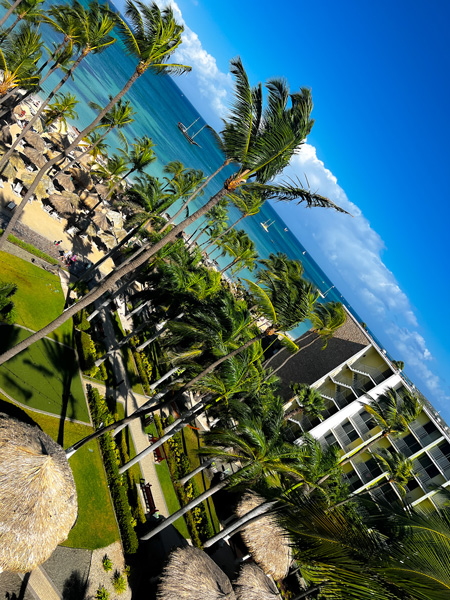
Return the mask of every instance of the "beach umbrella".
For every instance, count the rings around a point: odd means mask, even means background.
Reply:
[[[92,189],[93,185],[92,179],[87,171],[81,168],[71,168],[70,171],[73,179],[76,180],[77,184],[81,187],[89,190]]]
[[[3,169],[1,173],[1,176],[4,180],[12,182],[15,178],[17,173],[14,167],[8,162]]]
[[[254,560],[262,569],[267,575],[271,575],[276,580],[281,580],[287,575],[292,561],[292,552],[287,534],[278,524],[274,516],[270,514],[262,517],[256,521],[245,526],[241,533],[242,537],[250,552]],[[243,497],[236,510],[238,516],[242,517],[265,501],[261,496],[253,493],[247,493]]]
[[[26,156],[31,163],[39,169],[45,165],[47,161],[44,156],[43,153],[35,148],[27,146],[22,150],[20,150],[20,153]]]
[[[90,193],[86,191],[82,191],[80,194],[80,198],[87,207],[91,209],[96,208],[94,207],[98,205],[100,199],[99,198],[97,194],[90,194]]]
[[[66,136],[62,134],[57,132],[52,132],[54,133],[48,133],[43,136],[49,139],[52,145],[56,147],[57,149],[61,151],[68,147],[70,143]]]
[[[237,580],[234,584],[234,590],[236,594],[237,600],[281,600],[281,597],[274,583],[259,567],[254,564],[247,564],[242,567]]]
[[[25,164],[23,160],[20,156],[18,152],[14,152],[9,159],[9,164],[19,171],[21,170],[25,170]]]
[[[86,235],[87,235],[90,237],[94,237],[98,235],[97,229],[93,223],[90,223],[85,231]]]
[[[60,194],[56,193],[49,196],[49,200],[56,210],[60,212],[74,212],[77,207],[79,203],[79,199],[77,195],[67,191],[65,191]]]
[[[46,149],[46,146],[44,141],[41,136],[37,133],[32,131],[28,131],[25,135],[24,138],[28,145],[29,145],[42,152]]]
[[[106,230],[111,228],[111,225],[108,219],[106,214],[102,212],[96,212],[92,218],[92,220],[99,229]]]
[[[235,600],[235,595],[230,581],[226,575],[206,553],[197,548],[185,547],[172,552],[163,572],[157,594],[158,600],[213,600]]]
[[[114,235],[108,233],[102,232],[101,231],[98,235],[101,241],[105,244],[108,249],[112,249],[113,248],[117,245],[117,241]]]
[[[48,559],[58,545],[66,539],[77,517],[77,498],[74,479],[63,448],[37,427],[23,423],[4,414],[0,414],[0,571],[6,571],[24,573],[30,571]]]
[[[99,183],[98,182],[95,186],[96,191],[101,198],[105,198],[108,194],[109,193],[109,189],[106,185]]]
[[[12,136],[10,132],[10,128],[8,125],[4,125],[6,126],[3,126],[0,132],[0,142],[3,144],[11,145],[12,143]]]
[[[63,172],[61,172],[56,176],[56,180],[64,189],[65,190],[69,192],[74,192],[75,188],[74,184],[73,183],[71,175],[67,174]]]
[[[48,176],[44,176],[38,184],[34,192],[35,198],[41,199],[46,198],[55,191],[52,182]],[[33,182],[35,178],[36,174],[24,169],[16,174],[16,178],[20,180],[24,185],[27,189]]]
[[[123,215],[119,212],[118,211],[108,210],[106,214],[107,214],[108,219],[112,222],[114,229],[121,229],[123,226],[124,219]]]

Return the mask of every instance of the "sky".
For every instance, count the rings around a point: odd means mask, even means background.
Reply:
[[[449,214],[449,188],[446,175],[449,161],[450,113],[449,47],[446,41],[450,7],[447,1],[371,2],[323,0],[317,2],[252,0],[180,0],[171,3],[177,17],[186,27],[177,59],[193,67],[192,72],[175,80],[207,122],[218,130],[232,100],[233,81],[228,71],[230,58],[240,55],[252,85],[274,77],[285,77],[294,92],[303,85],[312,88],[315,125],[300,153],[293,160],[285,175],[300,177],[312,190],[328,197],[352,213],[352,217],[321,209],[308,209],[284,203],[274,206],[307,249],[394,358],[405,362],[405,372],[450,423],[449,321],[444,314],[450,295],[447,261]]]

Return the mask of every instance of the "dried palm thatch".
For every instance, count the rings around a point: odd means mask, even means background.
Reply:
[[[245,526],[241,534],[253,558],[259,565],[267,575],[271,575],[276,580],[282,580],[287,574],[292,561],[292,554],[288,538],[286,533],[278,524],[272,514],[262,517],[256,521]],[[239,517],[245,516],[250,511],[263,503],[264,499],[259,495],[252,493],[247,493],[243,497],[236,510]]]
[[[104,231],[105,231],[111,228],[111,225],[109,220],[106,214],[102,212],[99,211],[94,214],[92,220],[98,228]]]
[[[14,152],[10,157],[9,160],[9,164],[19,171],[25,169],[25,164],[23,160],[20,156],[18,152]]]
[[[1,174],[1,178],[7,181],[11,181],[12,182],[16,177],[17,172],[16,171],[14,167],[9,163],[8,162],[2,170]]]
[[[226,575],[206,553],[197,548],[185,547],[177,550],[172,553],[163,572],[157,595],[158,600],[214,600],[236,600],[230,581]]]
[[[67,136],[60,133],[49,133],[45,135],[50,141],[58,150],[62,151],[70,145],[70,141],[68,140]]]
[[[0,414],[0,571],[28,572],[48,559],[58,544],[65,540],[77,517],[77,500],[75,484],[64,450],[46,434],[38,428],[21,422],[4,414]]]
[[[85,232],[89,237],[94,237],[98,235],[97,229],[93,223],[90,223],[86,229]]]
[[[55,179],[64,189],[65,190],[69,192],[74,192],[75,188],[75,187],[73,183],[72,178],[70,175],[63,172],[60,172],[56,177]]]
[[[117,245],[117,241],[113,234],[101,232],[98,237],[99,237],[101,241],[105,244],[108,249],[112,249],[113,248]]]
[[[46,149],[45,143],[44,141],[38,133],[32,131],[28,131],[25,135],[24,138],[28,145],[29,145],[42,152]]]
[[[20,153],[26,156],[31,163],[35,165],[39,169],[43,167],[47,162],[42,152],[29,146],[20,151]]]
[[[60,194],[56,193],[49,196],[49,200],[56,210],[60,212],[66,212],[73,213],[77,207],[79,203],[79,199],[77,195],[67,191],[65,191]]]
[[[253,564],[247,564],[242,567],[237,580],[234,584],[234,589],[238,600],[282,600],[276,587],[271,579],[257,566]]]
[[[108,194],[110,190],[109,189],[106,185],[99,183],[95,185],[95,187],[96,191],[101,198],[105,198]]]
[[[2,127],[0,134],[0,142],[3,144],[11,145],[12,143],[12,136],[10,132],[10,126],[6,125]]]
[[[86,170],[79,168],[70,168],[70,172],[73,178],[77,182],[80,187],[90,190],[93,186],[92,180],[89,174]]]
[[[84,190],[79,194],[80,198],[83,202],[88,208],[93,209],[98,205],[100,199],[99,198],[97,194],[91,194],[88,192]]]
[[[44,176],[38,184],[34,192],[35,198],[41,199],[49,197],[49,195],[55,191],[50,179],[48,176]],[[37,173],[31,173],[25,169],[18,172],[15,177],[21,181],[27,189],[33,183]]]

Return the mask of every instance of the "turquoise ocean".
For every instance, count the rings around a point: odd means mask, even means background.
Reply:
[[[177,127],[179,120],[187,126],[199,119],[192,128],[193,133],[205,124],[201,116],[176,84],[176,79],[147,72],[139,78],[125,97],[129,99],[136,113],[134,122],[122,130],[129,143],[135,138],[149,135],[155,144],[157,159],[148,169],[149,174],[162,178],[164,165],[173,160],[180,160],[185,166],[200,169],[208,176],[223,163],[223,156],[216,146],[210,132],[205,128],[196,139],[201,147],[189,144]],[[88,105],[89,100],[105,106],[109,95],[115,95],[123,86],[135,69],[136,61],[125,54],[121,40],[100,54],[88,56],[74,73],[74,80],[69,80],[60,91],[74,93],[80,102],[77,106],[78,119],[71,123],[81,130],[95,118],[96,114]],[[326,294],[326,301],[339,301],[345,304],[360,322],[361,320],[330,279],[322,270],[297,238],[289,232],[289,228],[276,211],[276,203],[266,203],[258,215],[244,219],[237,227],[245,230],[254,242],[261,258],[266,258],[271,253],[281,252],[293,259],[299,259],[303,264],[305,277],[314,283],[321,292]],[[199,207],[203,202],[222,187],[223,181],[234,171],[231,166],[224,169],[209,185],[204,196],[192,202],[192,210]],[[60,37],[47,26],[41,26],[41,32],[47,46],[51,47],[54,42],[60,43]],[[56,72],[43,85],[43,91],[49,93],[62,76]],[[119,146],[119,137],[111,131],[106,140],[112,151]],[[232,205],[229,210],[230,223],[236,221],[241,214]],[[302,335],[309,327],[309,323],[305,323],[291,333],[295,336]],[[217,258],[221,268],[232,261],[229,257]],[[54,0],[45,0],[44,8],[58,3]],[[260,223],[273,222],[266,232]],[[252,273],[242,272],[238,276],[252,278]],[[186,231],[191,234],[198,226],[198,222]],[[82,0],[82,4],[87,5],[86,0]]]

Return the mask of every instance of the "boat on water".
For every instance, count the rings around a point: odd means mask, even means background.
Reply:
[[[267,233],[269,228],[269,227],[275,223],[275,220],[271,221],[270,222],[270,219],[264,222],[260,222],[260,224]]]
[[[191,127],[198,121],[200,117],[199,117],[192,123],[187,128],[182,122],[178,122],[178,128],[179,128],[181,132],[190,144],[200,147],[200,145],[196,142],[194,138],[206,127],[206,124],[198,130],[195,134],[191,136],[188,132]]]

